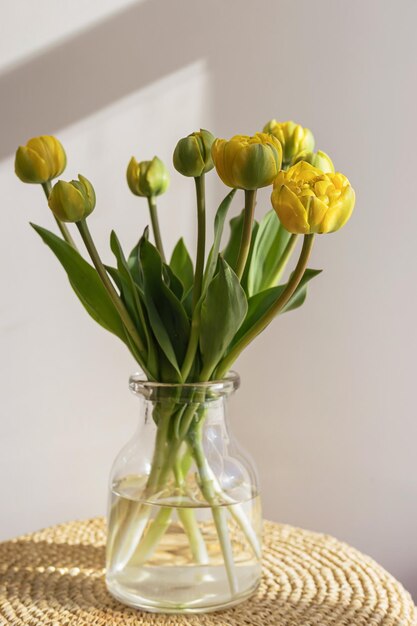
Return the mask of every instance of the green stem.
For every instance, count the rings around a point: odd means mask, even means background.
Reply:
[[[209,381],[211,376],[213,372],[213,369],[211,365],[207,366],[207,365],[202,368],[202,369],[199,376],[199,381],[201,382],[205,382]]]
[[[166,409],[162,413],[160,419],[156,422],[157,428],[155,447],[152,462],[151,471],[147,481],[146,490],[147,495],[152,496],[154,491],[158,489],[162,485],[161,474],[162,474],[164,481],[167,474],[167,463],[174,449],[169,447],[168,435],[170,427],[170,423],[174,409],[168,405]],[[156,404],[154,411],[159,407]]]
[[[157,211],[156,200],[154,196],[152,196],[147,198],[152,226],[156,247],[160,254],[162,261],[166,264],[166,260],[163,247]]]
[[[257,558],[261,558],[261,547],[255,532],[249,521],[241,504],[236,502],[225,493],[224,492],[219,484],[215,475],[209,466],[207,466],[208,473],[212,481],[214,490],[217,496],[228,505],[228,511],[238,524],[245,535],[248,542]]]
[[[146,346],[148,358],[147,357],[148,378],[157,381],[159,378],[159,365],[151,330],[147,325],[142,304],[139,295],[138,287],[131,276],[130,277],[131,284],[134,296],[134,300],[137,312],[139,316],[140,322],[145,334],[146,342]],[[135,357],[140,363],[140,358]],[[128,333],[125,334],[129,337]]]
[[[198,524],[195,513],[192,509],[184,507],[177,507],[177,513],[186,533],[194,561],[200,565],[207,565],[209,562],[209,558],[205,541]]]
[[[286,287],[282,293],[272,306],[262,315],[254,326],[239,341],[225,358],[221,361],[216,370],[216,377],[223,378],[230,368],[233,363],[245,347],[261,332],[265,329],[277,314],[281,311],[291,298],[298,286],[304,274],[312,248],[314,239],[314,234],[305,235],[303,245],[297,265]]]
[[[195,274],[195,278],[193,292],[193,310],[194,310],[200,298],[202,286],[204,269],[205,251],[206,227],[205,204],[205,175],[203,174],[200,176],[195,178],[196,194],[197,200],[197,224],[198,228],[197,241],[197,248]]]
[[[194,561],[200,565],[209,563],[209,559],[206,545],[198,524],[194,510],[183,506],[176,507],[177,514],[187,536]],[[173,470],[177,487],[180,491],[180,493],[184,492],[186,485],[186,477],[190,469],[193,459],[190,451],[187,447],[181,458],[181,449],[179,449],[177,457],[174,464]]]
[[[142,560],[141,551],[142,537],[148,524],[152,509],[150,503],[138,502],[130,509],[128,517],[123,521],[123,525],[117,533],[116,541],[117,547],[117,559],[121,567],[125,567],[134,558],[138,563]],[[177,441],[173,444],[167,454],[169,424],[171,415],[169,406],[166,410],[162,410],[161,414],[154,417],[157,427],[155,446],[150,472],[143,495],[145,500],[151,500],[153,495],[163,486],[168,475],[177,452]],[[149,541],[145,547],[149,549]]]
[[[180,417],[180,422],[177,428],[177,432],[179,433],[179,439],[184,440],[188,433],[195,418],[198,417],[198,412],[199,408],[204,406],[205,398],[205,390],[196,391],[195,389],[185,410]],[[200,415],[200,421],[202,418]]]
[[[199,338],[200,316],[200,307],[199,305],[194,308],[192,317],[190,335],[186,353],[181,369],[181,381],[186,382],[191,370],[195,357],[197,351]]]
[[[82,220],[76,223],[76,224],[94,265],[101,279],[104,286],[108,292],[119,315],[127,331],[138,349],[142,359],[141,366],[146,370],[144,364],[146,361],[146,349],[130,316],[124,304],[120,298],[107,273],[92,238],[86,221]]]
[[[62,222],[54,215],[55,220],[62,235],[65,241],[72,247],[77,250],[76,244],[75,243],[66,225]],[[52,187],[51,182],[49,180],[41,185],[48,200]]]
[[[186,353],[181,370],[181,378],[184,383],[186,381],[190,373],[198,347],[198,343],[200,320],[200,309],[199,302],[202,290],[204,270],[205,250],[206,225],[205,220],[205,180],[204,175],[195,178],[197,201],[197,212],[198,226],[197,247],[195,277],[193,292],[193,303],[192,307],[193,311],[192,318],[190,335]]]
[[[169,526],[174,507],[163,507],[154,519],[150,522],[152,496],[163,488],[169,473],[173,472],[177,488],[182,489],[193,461],[197,464],[200,478],[200,487],[204,497],[210,506],[218,535],[232,594],[236,593],[237,585],[232,545],[227,524],[227,512],[231,515],[242,529],[255,555],[260,558],[260,547],[255,533],[243,509],[223,492],[207,461],[202,444],[201,435],[204,419],[204,413],[200,415],[200,419],[187,434],[187,437],[179,441],[169,441],[168,436],[170,419],[173,415],[174,407],[168,405],[160,414],[154,416],[157,426],[157,434],[151,470],[144,495],[147,502],[138,503],[129,513],[128,519],[124,519],[120,528],[116,530],[117,558],[120,566],[131,565],[140,566],[149,559]],[[195,563],[204,564],[209,562],[209,557],[204,540],[193,511],[186,508],[176,507],[177,513],[187,535]],[[200,403],[193,403],[189,412],[194,417]],[[181,457],[181,447],[186,440],[189,447]]]
[[[152,530],[153,522],[148,530],[146,536],[142,542],[142,536],[148,523],[151,512],[150,504],[139,503],[131,512],[130,518],[126,523],[134,528],[132,533],[125,532],[126,538],[121,536],[118,542],[118,559],[124,566],[133,559],[136,564],[143,563],[154,548],[163,534],[159,534],[170,517],[172,510],[171,506],[169,514],[164,512],[165,508],[156,516],[155,537]],[[175,408],[169,404],[155,415],[158,405],[154,409],[154,420],[157,426],[155,445],[150,471],[143,496],[146,501],[150,501],[153,495],[163,488],[166,480],[171,471],[175,471],[175,466],[183,440],[169,441],[168,437],[170,422]],[[142,549],[142,544],[146,540],[146,545]],[[195,407],[191,413],[195,415]],[[150,538],[146,539],[150,531]],[[205,556],[200,552],[201,557]]]
[[[181,420],[179,428],[179,439],[182,440],[186,437],[191,425],[195,418],[199,406],[198,402],[194,402],[188,405],[186,410],[182,416],[181,415]]]
[[[149,369],[144,367],[142,363],[143,359],[137,345],[136,344],[128,332],[125,326],[123,326],[124,333],[127,347],[135,360],[139,363],[150,380],[157,380],[153,375],[152,371]]]
[[[130,565],[136,566],[141,565],[147,561],[152,555],[163,536],[170,525],[173,510],[172,507],[162,507],[157,516],[153,519],[144,536],[138,545],[129,562]]]
[[[130,565],[138,566],[144,564],[152,555],[169,526],[171,522],[172,515],[175,510],[187,536],[194,561],[200,565],[208,564],[209,559],[205,542],[196,519],[194,510],[182,506],[176,507],[164,506],[150,523],[147,528],[146,533],[143,539],[139,541],[129,561]],[[185,477],[188,472],[192,458],[190,453],[187,449],[182,459],[180,456],[181,450],[179,448],[173,465],[173,470],[177,487],[180,490],[184,488],[185,481]],[[148,516],[148,510],[145,510],[145,515]]]
[[[236,273],[240,281],[244,272],[246,263],[250,248],[256,197],[256,190],[245,190],[245,198],[244,219],[240,244],[236,268]]]
[[[206,461],[206,471],[207,475],[211,480],[215,494],[223,501],[233,506],[228,507],[229,512],[241,528],[253,550],[257,558],[260,558],[261,550],[256,534],[247,519],[244,510],[223,492],[219,484],[208,463]],[[188,460],[193,460],[193,454],[190,442],[192,434],[191,428],[199,406],[204,404],[204,394],[200,393],[198,399],[194,397],[195,402],[187,406],[186,410],[181,417],[181,423],[179,429],[179,434],[180,440],[187,440],[190,448],[190,455]],[[195,432],[201,436],[201,430],[203,426],[204,414],[201,415],[198,423],[195,428]],[[185,476],[188,473],[189,467],[185,466],[182,471]],[[186,454],[183,460],[187,459]]]
[[[277,285],[293,252],[297,242],[298,235],[292,234],[289,239],[280,259],[275,271],[274,277],[270,282],[270,287]]]
[[[230,539],[227,521],[227,511],[219,502],[213,486],[213,482],[210,476],[208,469],[206,457],[202,445],[200,428],[197,427],[189,438],[200,479],[200,487],[205,499],[210,505],[222,552],[230,589],[232,596],[236,595],[238,588],[232,544]]]

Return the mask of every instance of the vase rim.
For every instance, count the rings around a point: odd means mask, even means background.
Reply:
[[[210,396],[220,397],[226,395],[230,395],[240,387],[240,377],[236,371],[229,371],[223,379],[213,380],[202,382],[170,383],[165,383],[147,380],[142,372],[137,372],[131,375],[129,379],[129,389],[136,395],[140,395],[150,400],[161,392],[165,396],[177,394],[182,390],[188,394],[193,391],[209,392]]]

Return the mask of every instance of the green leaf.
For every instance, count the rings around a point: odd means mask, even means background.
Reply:
[[[31,224],[34,229],[40,236],[44,242],[52,251],[65,269],[71,285],[84,307],[91,317],[104,328],[117,336],[126,344],[126,334],[118,313],[96,270],[88,263],[81,256],[74,248],[51,232],[35,224]]]
[[[152,336],[151,328],[148,327],[149,321],[145,314],[142,301],[143,295],[139,286],[134,280],[120,243],[115,231],[111,231],[110,242],[111,249],[117,260],[117,269],[118,277],[115,276],[115,272],[111,272],[112,277],[118,285],[125,303],[139,333],[143,342],[147,347],[148,354],[147,361],[147,366],[150,373],[155,377],[158,370],[158,359]]]
[[[163,263],[163,275],[164,281],[169,288],[175,295],[181,302],[184,292],[184,288],[182,283],[180,279],[178,278],[169,265]]]
[[[186,313],[180,301],[164,282],[162,276],[162,262],[158,250],[144,237],[141,241],[139,247],[140,260],[143,272],[144,284],[144,300],[152,330],[157,341],[164,354],[179,376],[180,372],[179,364],[183,361],[187,347],[190,327]]]
[[[254,244],[257,234],[259,227],[259,223],[256,221],[254,221],[252,230],[251,243],[243,275],[242,274],[241,284],[247,295],[248,295],[248,287],[247,287],[249,271],[252,259],[254,248]]]
[[[264,217],[261,221],[254,241],[253,252],[249,265],[247,285],[248,295],[251,296],[272,286],[278,281],[277,270],[282,255],[291,236],[289,232],[283,228],[274,209],[271,209]]]
[[[110,273],[120,290],[122,298],[131,317],[135,323],[135,326],[140,327],[140,322],[139,313],[136,306],[136,291],[134,282],[132,278],[119,241],[115,232],[112,230],[110,238],[110,246],[113,253],[116,258],[117,264],[117,270],[118,278],[116,278],[116,273],[110,269]],[[145,340],[142,335],[142,340]],[[140,328],[137,329],[141,332]]]
[[[140,243],[143,238],[149,239],[149,228],[147,225],[142,236],[132,250],[127,260],[128,267],[131,274],[135,283],[141,287],[143,286],[143,274],[142,269],[140,265],[139,252]]]
[[[122,292],[123,282],[125,281],[123,281],[117,268],[112,266],[106,265],[105,264],[105,269],[112,279],[120,293]]]
[[[193,313],[192,308],[192,304],[193,288],[190,288],[183,296],[181,302],[186,312],[187,316],[191,319]]]
[[[184,289],[183,293],[187,293],[193,285],[194,275],[193,263],[182,237],[177,243],[173,251],[169,265],[172,271],[180,280]]]
[[[201,306],[201,314],[199,342],[203,363],[203,371],[209,377],[219,362],[243,321],[247,311],[247,303],[246,296],[237,276],[226,262],[220,257],[220,269],[208,286],[206,295]]]
[[[222,254],[224,258],[231,268],[236,268],[242,234],[244,219],[244,210],[242,210],[240,214],[230,220],[230,234],[228,242]],[[254,247],[254,243],[259,227],[258,221],[254,220],[252,229],[251,244],[244,272],[241,281],[242,286],[247,293],[247,282],[249,269],[251,262]]]
[[[232,268],[236,267],[242,234],[244,217],[244,208],[239,215],[231,219],[229,223],[230,227],[230,233],[228,242],[222,253],[223,258],[228,264]]]
[[[212,247],[210,251],[204,275],[203,284],[203,294],[211,281],[215,273],[216,269],[225,220],[230,206],[236,191],[234,188],[223,200],[219,206],[215,216],[214,225],[214,239]]]
[[[231,347],[235,345],[238,341],[252,329],[260,318],[271,308],[286,288],[286,284],[274,287],[263,291],[249,298],[248,303],[248,308],[246,316],[233,341]],[[307,269],[304,274],[295,292],[287,304],[281,312],[281,314],[300,307],[304,303],[307,293],[307,283],[315,277],[320,274],[322,270]]]
[[[295,292],[287,304],[283,309],[281,313],[284,313],[289,311],[294,310],[302,306],[306,300],[307,294],[307,283],[320,274],[322,270],[307,269],[304,274]]]

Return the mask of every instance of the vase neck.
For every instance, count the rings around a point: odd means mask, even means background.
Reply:
[[[200,436],[209,428],[214,428],[214,432],[227,432],[227,413],[226,408],[228,399],[238,387],[240,381],[238,375],[231,372],[226,379],[204,383],[190,383],[183,385],[175,385],[145,381],[140,377],[135,375],[130,378],[130,387],[134,394],[141,402],[141,411],[138,435],[142,436],[144,427],[147,430],[157,429],[162,437],[166,437],[168,441],[189,441],[193,437]]]
[[[132,392],[137,396],[154,403],[167,403],[188,404],[194,402],[207,404],[220,399],[231,395],[239,388],[240,382],[239,376],[235,372],[231,372],[224,379],[205,382],[196,382],[181,384],[162,383],[145,380],[142,375],[138,374],[132,375],[129,380],[129,386]]]

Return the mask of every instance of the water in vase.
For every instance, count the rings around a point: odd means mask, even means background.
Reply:
[[[113,485],[109,519],[109,534],[107,552],[107,586],[112,594],[125,603],[150,610],[170,612],[198,612],[235,604],[253,592],[259,581],[260,570],[259,551],[261,528],[261,508],[258,494],[244,501],[233,499],[233,493],[228,493],[227,500],[214,507],[208,505],[197,492],[187,491],[164,498],[161,493],[155,502],[143,500],[143,477],[129,476]],[[219,523],[221,528],[219,541]]]

